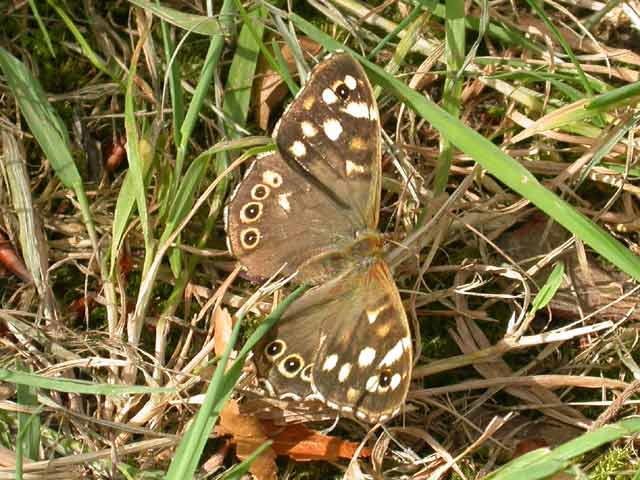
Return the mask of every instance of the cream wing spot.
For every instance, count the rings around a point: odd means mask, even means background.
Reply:
[[[344,110],[346,113],[355,118],[370,118],[370,111],[369,107],[366,103],[362,102],[350,102]]]
[[[301,122],[301,127],[303,134],[307,137],[313,137],[317,134],[317,130],[314,125],[310,122],[306,121]]]
[[[382,306],[376,309],[366,311],[369,324],[373,324],[377,319],[380,313],[386,308],[387,308],[387,304]]]
[[[288,197],[292,195],[292,194],[293,193],[289,192],[288,193],[280,194],[278,196],[278,205],[284,210],[288,213],[290,211],[291,207]]]
[[[392,390],[394,390],[400,385],[401,381],[401,375],[397,373],[393,375],[390,382],[390,386]]]
[[[341,366],[341,367],[338,374],[338,381],[342,383],[343,382],[349,377],[352,367],[351,363],[347,362]]]
[[[358,410],[355,415],[360,419],[363,420],[365,420],[367,417],[366,413],[360,410]]]
[[[391,365],[397,361],[402,355],[404,351],[403,344],[402,340],[399,340],[387,353],[383,358],[379,364],[379,367],[387,366]]]
[[[303,99],[303,108],[306,110],[310,110],[313,106],[315,102],[315,98],[313,95],[309,95]]]
[[[355,173],[361,173],[359,174],[365,173],[366,169],[363,165],[359,165],[350,160],[346,160],[345,163],[345,171],[347,176],[351,176]]]
[[[373,375],[367,379],[365,386],[365,388],[367,391],[372,393],[376,391],[378,387],[379,383],[379,376],[377,375]]]
[[[376,354],[376,350],[370,347],[364,347],[360,352],[358,359],[358,367],[364,368],[372,364],[375,358]]]
[[[369,108],[369,116],[370,120],[375,121],[377,121],[379,117],[379,115],[377,107],[373,106]]]
[[[322,368],[323,371],[330,371],[334,369],[337,364],[338,360],[338,355],[336,354],[332,354],[327,357],[324,362]]]
[[[329,119],[324,122],[323,126],[325,134],[329,139],[334,141],[338,139],[342,133],[343,129],[341,123],[336,119]]]
[[[335,103],[338,99],[333,90],[329,88],[325,88],[322,93],[322,98],[325,103],[329,105]]]
[[[411,351],[412,345],[411,338],[409,337],[404,337],[402,340],[402,344],[405,351]]]
[[[346,75],[344,79],[344,82],[347,87],[351,90],[355,90],[357,86],[357,82],[355,78],[354,77],[350,75]]]
[[[351,150],[358,151],[362,151],[367,149],[367,145],[363,138],[359,137],[352,137],[351,141],[349,146]]]
[[[349,402],[354,403],[358,400],[361,394],[361,390],[351,387],[349,387],[349,388],[346,395]]]
[[[294,401],[298,401],[302,400],[302,397],[299,395],[292,392],[286,392],[288,393],[284,393],[279,396],[279,399],[285,400],[286,399],[290,399]]]
[[[277,172],[271,170],[267,170],[262,174],[262,178],[265,183],[269,185],[273,188],[279,188],[282,184],[283,180],[281,175]]]
[[[300,141],[296,140],[298,141],[294,141],[289,150],[290,150],[292,154],[296,157],[302,157],[307,154],[306,153],[306,148],[304,144]]]

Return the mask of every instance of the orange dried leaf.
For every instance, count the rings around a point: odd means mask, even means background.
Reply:
[[[218,429],[218,433],[231,435],[236,445],[236,454],[238,458],[242,460],[248,457],[259,447],[269,439],[262,429],[260,421],[255,417],[248,415],[240,415],[238,405],[235,400],[230,400],[225,406],[220,414],[220,423]],[[252,464],[249,471],[259,480],[269,480],[277,478],[276,454],[271,447],[262,453]]]
[[[214,346],[215,354],[218,356],[222,356],[229,342],[233,327],[232,318],[227,309],[222,308],[218,308],[213,312],[214,332],[214,337],[215,341]]]
[[[9,241],[0,233],[0,264],[24,281],[28,283],[32,283],[32,279],[31,275]]]
[[[334,461],[341,459],[350,459],[356,454],[359,443],[345,440],[338,437],[324,435],[299,424],[282,427],[277,426],[270,422],[263,421],[263,427],[273,441],[272,449],[279,455],[286,455],[298,461],[311,461],[315,460]],[[370,457],[371,449],[365,447],[360,450],[360,457]]]

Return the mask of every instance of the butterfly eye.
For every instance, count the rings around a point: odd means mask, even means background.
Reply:
[[[265,348],[265,354],[270,360],[274,360],[282,354],[286,348],[286,344],[281,340],[274,340],[268,344]]]
[[[348,99],[350,95],[350,91],[346,85],[342,83],[336,88],[336,92],[339,97],[343,100],[344,100]]]
[[[385,369],[380,373],[379,378],[379,387],[384,389],[388,387],[391,383],[392,377],[392,371],[389,369]]]

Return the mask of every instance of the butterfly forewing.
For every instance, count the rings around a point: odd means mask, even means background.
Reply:
[[[300,270],[297,280],[317,282],[333,276],[338,272],[348,268],[347,261],[340,253],[340,246],[353,240],[357,227],[316,187],[295,171],[290,168],[277,152],[257,159],[252,165],[242,182],[234,193],[226,211],[226,227],[230,250],[244,265],[253,279],[267,279],[286,264],[283,274],[290,274]]]
[[[377,105],[371,86],[361,66],[347,54],[339,54],[331,57],[317,66],[311,73],[308,83],[284,113],[274,136],[283,158],[295,168],[307,174],[312,182],[318,184],[333,201],[351,210],[355,222],[372,229],[376,228],[378,219],[380,188],[380,128]]]

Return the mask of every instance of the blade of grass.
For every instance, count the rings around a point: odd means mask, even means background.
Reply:
[[[166,63],[168,68],[167,74],[169,82],[170,96],[172,108],[172,127],[174,139],[176,146],[181,143],[181,128],[184,120],[185,112],[185,101],[182,89],[180,85],[180,64],[179,60],[175,55],[175,46],[171,35],[167,26],[167,22],[161,19],[160,23]],[[159,6],[159,0],[156,0],[156,6]]]
[[[537,0],[526,0],[530,6],[538,15],[543,21],[547,27],[552,33],[556,40],[562,47],[574,65],[579,78],[584,88],[585,92],[588,96],[592,96],[593,92],[581,65],[570,46],[548,16],[547,16]]]
[[[0,380],[18,385],[57,391],[61,392],[98,395],[106,395],[110,396],[115,395],[135,394],[158,393],[175,393],[175,389],[170,388],[150,387],[132,385],[98,384],[86,381],[44,377],[40,375],[0,368]]]
[[[98,240],[88,201],[82,180],[72,156],[70,148],[70,143],[67,129],[55,110],[48,101],[46,95],[39,82],[31,74],[23,64],[6,50],[0,47],[0,65],[13,96],[18,102],[20,109],[40,147],[48,159],[55,173],[65,186],[73,191],[78,201],[85,226],[89,235],[95,254],[99,256]]]
[[[502,150],[422,96],[422,94],[414,91],[398,80],[385,73],[383,69],[351,51],[351,54],[363,64],[371,79],[411,107],[416,113],[430,123],[455,146],[470,156],[495,177],[535,205],[589,245],[621,270],[640,281],[640,259],[601,228],[582,215],[562,199],[542,186],[528,170],[506,154]],[[329,50],[345,49],[345,46],[322,32],[298,15],[292,14],[291,19],[303,32]]]
[[[447,76],[445,80],[443,96],[443,109],[456,118],[460,115],[461,107],[462,80],[458,74],[464,63],[466,46],[465,29],[465,2],[461,0],[445,0],[445,29],[446,33],[445,46],[445,56],[447,68]],[[445,191],[447,185],[454,152],[451,142],[444,136],[440,138],[440,153],[436,167],[433,188],[436,195]]]
[[[631,418],[601,428],[595,431],[586,433],[548,452],[539,450],[532,451],[510,462],[485,478],[489,480],[513,480],[525,478],[529,480],[548,478],[552,475],[568,467],[574,458],[615,440],[640,432],[640,418]]]
[[[83,53],[92,64],[96,68],[111,78],[111,79],[120,84],[120,79],[117,72],[109,67],[96,53],[75,25],[73,21],[59,5],[53,0],[47,0],[47,3],[53,8],[63,21],[80,46]]]
[[[558,263],[554,268],[543,286],[535,297],[532,303],[531,308],[532,311],[537,311],[543,308],[545,308],[555,295],[562,284],[564,273],[564,263]]]
[[[20,440],[17,441],[23,448],[22,452],[25,457],[35,461],[38,460],[38,456],[40,441],[40,418],[38,413],[29,414],[20,412],[18,414],[19,432]],[[18,384],[16,388],[17,404],[26,407],[30,409],[39,406],[37,398],[37,389],[32,386],[23,384]],[[20,371],[26,371],[26,367],[20,361],[15,367]]]
[[[43,36],[48,49],[54,59],[56,57],[50,37],[46,28],[39,13],[35,0],[28,0],[29,5],[33,13],[34,17]]]
[[[187,31],[209,36],[228,35],[230,31],[226,22],[218,18],[192,14],[182,12],[178,10],[162,5],[158,2],[154,3],[146,0],[127,0],[132,4],[144,9],[146,11],[152,13],[163,20],[182,29]],[[220,16],[224,15],[221,10]]]
[[[166,480],[181,480],[185,478],[193,478],[201,455],[210,433],[217,420],[219,413],[230,396],[237,381],[240,377],[245,360],[251,350],[268,330],[281,316],[291,303],[301,295],[306,290],[307,286],[301,286],[285,299],[260,325],[247,341],[230,368],[225,372],[230,354],[238,339],[242,322],[242,316],[237,319],[228,344],[219,362],[213,375],[202,404],[194,421],[179,444],[166,476]]]
[[[235,465],[230,469],[225,472],[220,478],[220,480],[239,480],[248,473],[251,466],[254,461],[265,451],[272,445],[273,441],[267,441],[261,445],[250,455],[246,458],[239,464]]]

